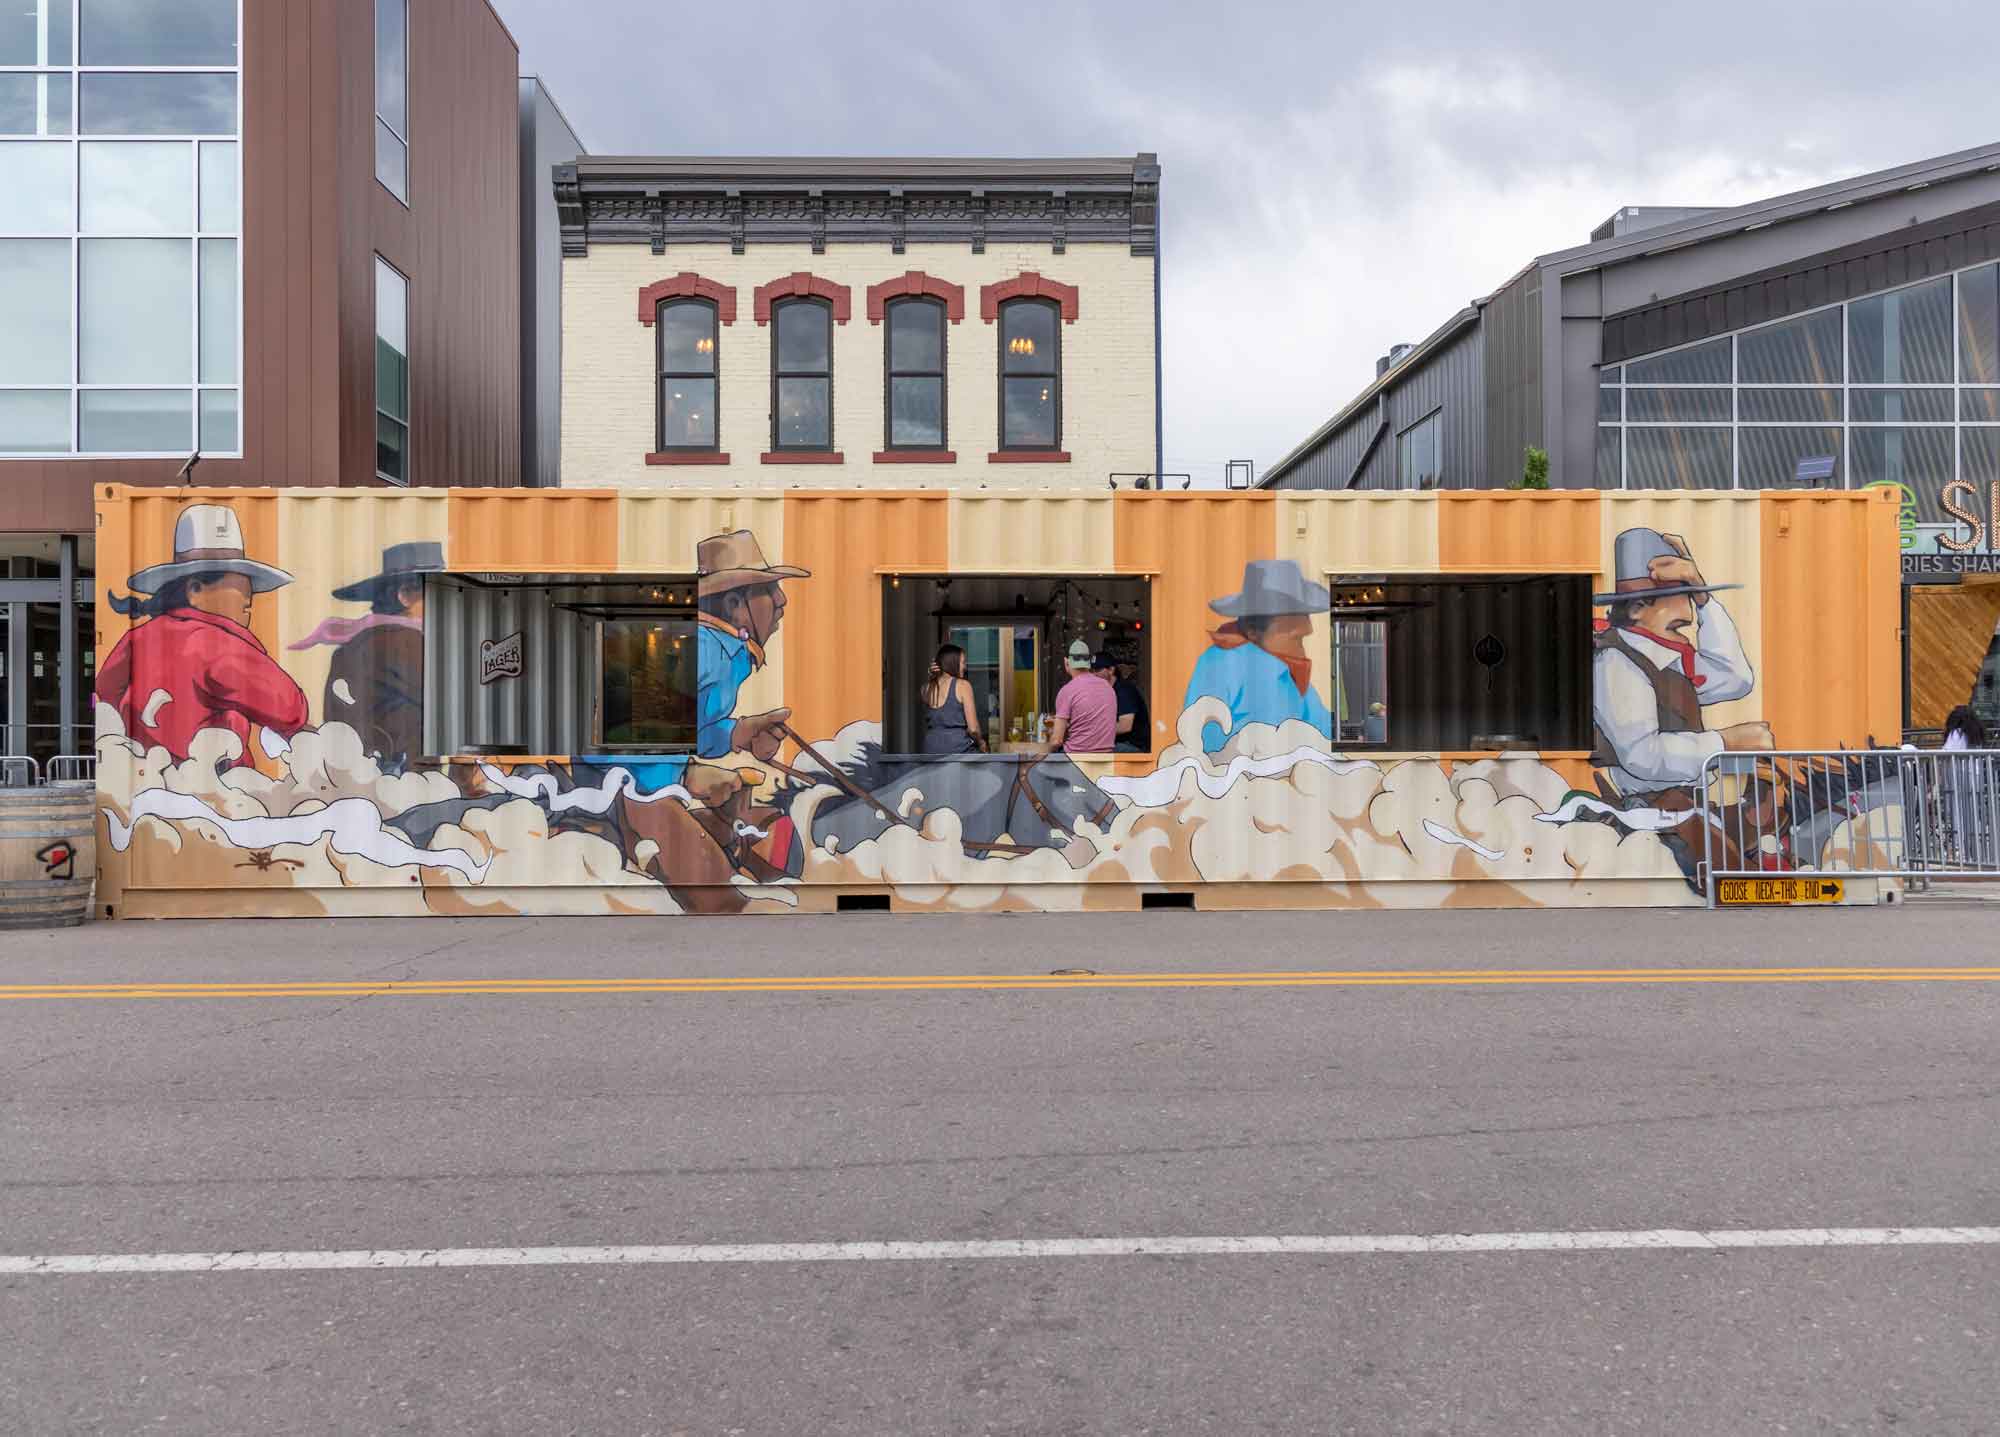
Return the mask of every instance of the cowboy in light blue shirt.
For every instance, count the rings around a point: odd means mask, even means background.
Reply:
[[[1312,630],[1311,615],[1330,611],[1328,590],[1308,579],[1292,560],[1256,560],[1246,565],[1242,591],[1210,602],[1210,608],[1229,621],[1211,633],[1212,646],[1199,658],[1187,689],[1185,706],[1205,696],[1220,699],[1230,708],[1229,730],[1213,720],[1203,725],[1203,751],[1213,754],[1234,734],[1250,723],[1277,725],[1292,719],[1310,724],[1330,740],[1333,725],[1329,709],[1311,683],[1311,663],[1304,642]]]

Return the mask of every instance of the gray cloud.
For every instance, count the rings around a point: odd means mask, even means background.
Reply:
[[[1272,463],[1363,385],[1389,342],[1417,339],[1534,254],[1575,244],[1621,203],[1729,204],[2000,137],[1991,70],[2000,10],[1956,5],[1721,4],[1508,6],[1461,0],[1415,5],[1135,4],[763,3],[699,6],[653,0],[494,0],[521,44],[523,70],[540,74],[597,153],[1116,154],[1158,150],[1163,166],[1167,463],[1214,483],[1229,457]]]

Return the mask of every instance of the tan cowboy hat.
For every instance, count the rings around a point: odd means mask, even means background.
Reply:
[[[195,504],[182,511],[175,526],[173,562],[151,566],[133,574],[128,581],[133,590],[153,595],[175,580],[204,574],[233,573],[250,578],[253,593],[268,592],[293,583],[293,576],[283,570],[247,558],[238,518],[228,505]]]
[[[703,539],[697,546],[698,593],[707,597],[738,588],[775,582],[783,579],[810,577],[810,570],[785,565],[773,566],[767,562],[753,533],[747,529]]]

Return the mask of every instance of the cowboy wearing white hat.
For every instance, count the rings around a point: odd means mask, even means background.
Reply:
[[[1773,740],[1768,725],[1751,721],[1708,732],[1701,710],[1748,695],[1754,685],[1754,674],[1730,614],[1714,594],[1741,586],[1710,584],[1703,578],[1683,539],[1642,527],[1621,532],[1614,546],[1614,590],[1594,596],[1594,603],[1610,609],[1596,636],[1593,663],[1594,760],[1621,795],[1650,794],[1698,782],[1706,758],[1725,750],[1769,750]]]
[[[250,629],[253,596],[291,584],[291,574],[247,557],[237,516],[227,505],[195,504],[182,511],[175,526],[173,561],[138,570],[128,581],[144,600],[110,594],[107,600],[115,612],[142,620],[121,637],[97,673],[97,700],[117,709],[129,738],[166,748],[176,760],[186,760],[195,734],[216,727],[236,734],[242,747],[232,766],[252,763],[252,728],[262,726],[288,738],[309,722],[308,703],[296,682],[274,661]]]
[[[1241,591],[1212,601],[1209,607],[1227,621],[1211,633],[1211,647],[1198,659],[1184,698],[1187,706],[1206,696],[1218,699],[1230,708],[1230,727],[1212,720],[1203,725],[1203,751],[1214,753],[1247,724],[1308,723],[1330,740],[1333,731],[1330,710],[1311,683],[1311,659],[1304,644],[1312,629],[1312,615],[1330,611],[1330,596],[1323,586],[1307,579],[1295,560],[1254,560],[1246,564]]]

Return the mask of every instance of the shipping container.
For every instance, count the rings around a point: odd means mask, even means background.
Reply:
[[[1131,909],[1160,894],[1208,908],[1659,905],[1696,903],[1701,762],[1721,749],[1864,746],[1896,736],[1902,709],[1896,503],[1887,493],[1383,492],[989,494],[936,489],[772,492],[132,490],[98,489],[100,916],[827,912],[852,899],[950,911]]]

